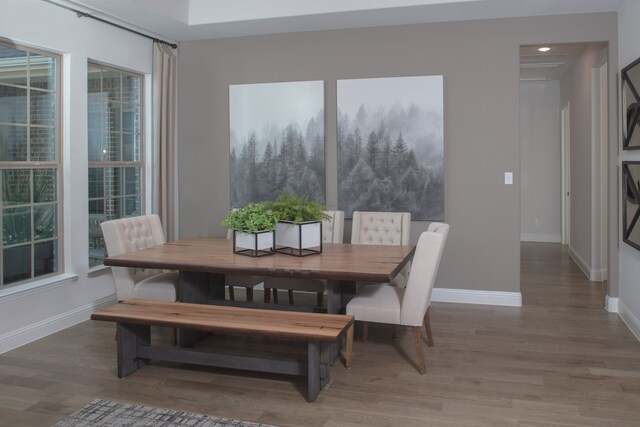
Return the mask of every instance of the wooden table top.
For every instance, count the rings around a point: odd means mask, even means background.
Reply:
[[[278,253],[256,258],[232,253],[232,240],[211,238],[188,238],[153,247],[106,258],[103,264],[110,266],[145,268],[245,275],[309,278],[335,280],[379,282],[387,282],[401,271],[402,267],[412,258],[416,246],[410,245],[399,246],[381,245],[331,244],[323,244],[323,253],[304,257],[297,257]]]

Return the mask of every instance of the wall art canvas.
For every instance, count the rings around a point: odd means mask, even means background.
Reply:
[[[249,203],[275,199],[283,191],[297,195],[305,195],[314,200],[324,204],[325,197],[324,124],[324,81],[299,82],[229,85],[230,127],[230,159],[231,207],[242,207]]]
[[[354,211],[379,211],[412,212],[412,220],[444,220],[443,99],[443,76],[419,76],[409,77],[338,80],[337,85],[338,123],[338,206],[349,219]]]

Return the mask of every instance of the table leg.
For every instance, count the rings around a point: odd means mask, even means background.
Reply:
[[[213,274],[204,272],[184,271],[180,271],[180,277],[177,295],[177,300],[182,302],[202,304],[206,304],[211,300],[220,299],[224,299],[224,282],[225,278],[223,274]],[[177,343],[179,347],[188,347],[205,338],[207,333],[197,331],[179,329]]]

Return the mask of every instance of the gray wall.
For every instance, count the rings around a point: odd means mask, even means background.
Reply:
[[[613,242],[619,246],[619,296],[620,314],[640,340],[640,286],[638,278],[640,277],[640,252],[623,242],[621,238]],[[640,3],[635,0],[626,0],[620,9],[619,20],[620,54],[619,70],[640,57],[640,45],[638,41],[640,37],[640,27],[637,23],[640,19]],[[621,141],[617,139],[614,152],[619,153],[620,160],[635,160],[640,161],[640,151],[621,151]],[[621,206],[621,193],[616,193],[615,201],[617,206]],[[621,179],[616,173],[615,180],[616,185]],[[621,230],[616,229],[616,236],[621,236]],[[615,165],[619,164],[618,156],[615,156]],[[611,253],[617,247],[612,245]],[[615,121],[616,125],[620,126],[620,121]],[[616,211],[617,217],[621,215]]]
[[[609,41],[616,52],[616,14],[609,13],[414,25],[275,35],[182,43],[179,52],[179,162],[180,236],[224,236],[225,232],[218,224],[229,208],[229,147],[228,84],[310,80],[326,80],[326,143],[327,203],[334,208],[336,201],[336,79],[420,75],[444,75],[446,221],[452,226],[439,276],[438,287],[509,291],[519,291],[520,261],[519,252],[520,223],[519,76],[519,46],[525,44],[560,42]],[[413,222],[412,227],[413,238],[426,229],[427,223]],[[504,171],[514,171],[514,186],[503,185]]]
[[[560,81],[520,81],[520,129],[521,159],[521,241],[560,242],[562,229],[561,191],[560,102]]]

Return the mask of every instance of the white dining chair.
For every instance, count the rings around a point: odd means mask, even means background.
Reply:
[[[101,224],[106,250],[109,257],[166,243],[165,236],[159,216],[153,214],[106,221]],[[115,284],[117,300],[121,301],[131,298],[172,301],[176,301],[176,291],[179,279],[178,271],[170,271],[151,269],[116,267],[111,267]]]
[[[316,306],[324,306],[324,293],[326,286],[326,281],[322,280],[308,279],[267,277],[264,282],[265,292],[265,303],[270,302],[270,298],[271,290],[273,290],[273,302],[278,304],[278,289],[288,289],[289,304],[294,305],[294,291],[302,291],[316,293]],[[322,222],[322,239],[323,243],[343,243],[344,221],[344,211],[324,211],[330,218]]]
[[[429,314],[429,308],[433,286],[437,275],[438,269],[449,230],[449,225],[442,223],[432,223],[427,231],[422,233],[417,244],[413,261],[413,265],[407,281],[407,286],[403,288],[389,284],[371,284],[363,287],[353,299],[346,305],[346,314],[354,316],[356,321],[363,321],[363,340],[367,341],[368,322],[381,323],[395,325],[408,326],[414,329],[414,337],[420,373],[424,375],[426,370],[422,347],[421,329],[423,325],[427,336],[427,342],[430,347],[434,345]]]
[[[354,211],[352,219],[352,225],[351,244],[386,245],[410,245],[411,212],[376,212]],[[391,282],[394,286],[405,287],[411,264],[409,261],[403,268],[400,273],[393,278]],[[357,283],[357,289],[359,289],[367,283]]]

